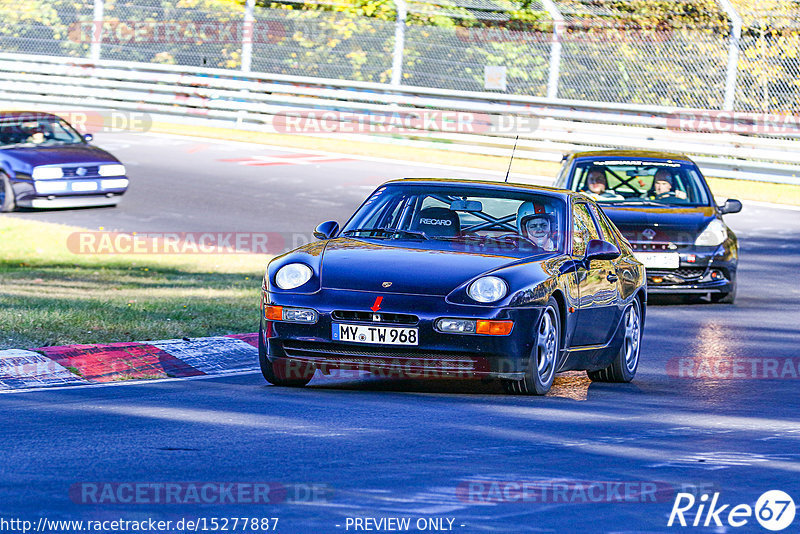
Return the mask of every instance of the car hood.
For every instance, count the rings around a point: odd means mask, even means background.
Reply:
[[[14,170],[21,172],[30,173],[32,167],[42,165],[98,164],[111,163],[119,163],[118,159],[104,150],[90,145],[80,144],[73,145],[62,145],[43,147],[22,147],[6,149],[0,149],[0,158],[12,160]]]
[[[507,255],[481,254],[474,251],[440,250],[449,245],[440,241],[390,243],[342,238],[330,240],[324,250],[321,265],[321,286],[327,288],[414,294],[447,295],[460,285],[482,274],[516,262],[527,254]],[[388,288],[382,285],[387,282],[392,282]]]
[[[710,206],[669,208],[649,207],[613,207],[604,205],[602,209],[631,243],[693,243],[697,237],[716,216],[716,210]]]

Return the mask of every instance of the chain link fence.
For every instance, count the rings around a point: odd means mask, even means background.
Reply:
[[[800,3],[790,0],[532,0],[522,4],[507,0],[312,0],[301,1],[229,0],[0,0],[0,51],[33,54],[208,67],[264,73],[387,83],[461,91],[489,91],[509,94],[611,102],[771,113],[800,113]]]

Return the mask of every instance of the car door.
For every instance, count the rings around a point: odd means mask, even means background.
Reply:
[[[572,211],[573,226],[572,239],[572,254],[577,266],[576,271],[579,289],[579,302],[577,326],[572,341],[572,346],[582,346],[603,345],[610,340],[619,315],[619,295],[617,289],[617,273],[613,262],[609,260],[593,260],[588,263],[584,261],[587,243],[593,239],[601,239],[601,234],[587,203],[583,202],[575,202]]]
[[[634,291],[636,285],[632,283],[634,278],[631,272],[630,265],[622,255],[608,262],[608,272],[606,279],[609,283],[608,290],[614,292],[614,315],[609,336],[613,334],[621,318],[626,297]],[[590,204],[590,210],[600,232],[601,239],[615,245],[621,252],[622,248],[612,225],[613,224],[597,205]]]

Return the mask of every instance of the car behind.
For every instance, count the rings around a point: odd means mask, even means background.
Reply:
[[[566,156],[555,186],[585,193],[593,197],[630,243],[636,256],[647,268],[648,293],[655,294],[707,295],[715,302],[734,303],[737,291],[738,243],[736,235],[725,223],[723,215],[741,211],[741,202],[731,199],[718,206],[702,174],[693,161],[685,155],[659,152],[606,150],[574,153]]]
[[[89,144],[92,139],[91,135],[82,135],[61,118],[51,114],[35,112],[0,112],[0,211],[9,212],[19,207],[28,208],[68,208],[116,205],[127,190],[129,182],[124,165],[115,157],[106,151]]]

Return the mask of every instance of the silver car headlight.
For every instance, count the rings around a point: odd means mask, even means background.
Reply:
[[[477,302],[488,303],[497,301],[504,297],[507,293],[507,284],[501,278],[494,276],[485,276],[473,282],[469,287],[467,292],[470,297]]]
[[[275,283],[280,289],[287,290],[299,287],[306,283],[312,277],[313,273],[312,269],[307,265],[300,263],[290,263],[280,268],[275,275]]]
[[[727,229],[723,222],[718,219],[713,219],[697,238],[695,242],[695,246],[717,246],[724,242],[727,238]]]

